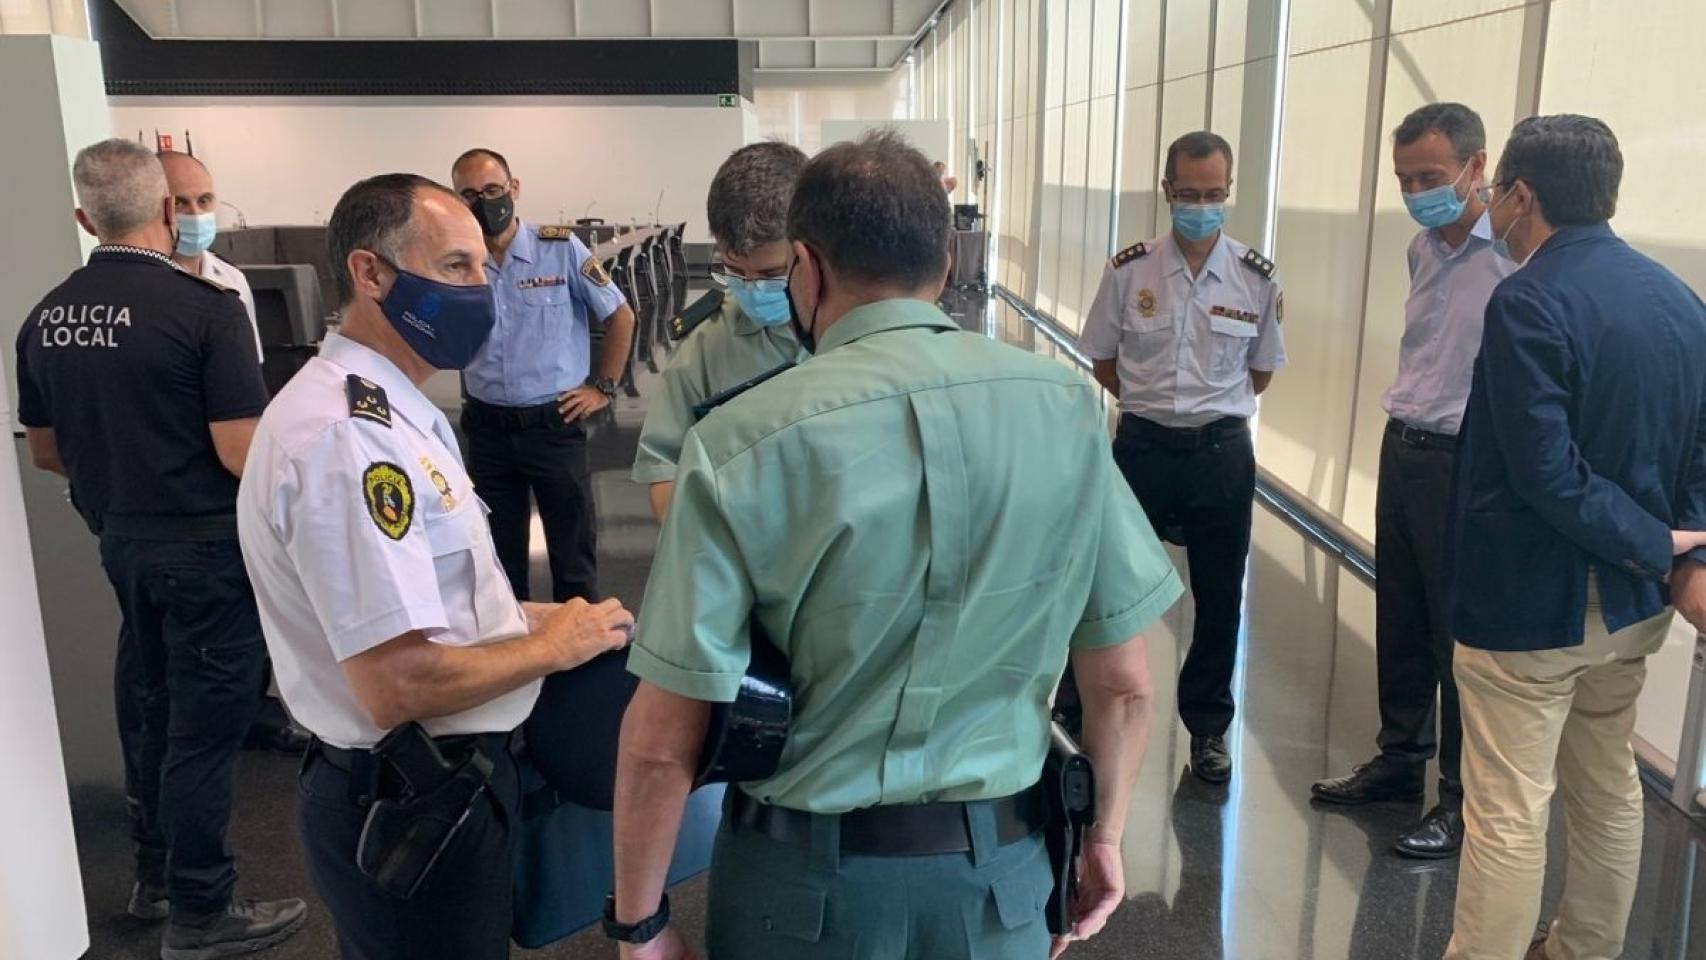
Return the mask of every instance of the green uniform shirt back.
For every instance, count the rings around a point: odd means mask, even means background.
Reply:
[[[1095,387],[1062,365],[964,332],[931,304],[896,300],[861,307],[829,328],[815,357],[715,410],[686,436],[673,504],[654,563],[629,667],[640,677],[683,696],[714,702],[732,701],[750,658],[749,614],[789,659],[797,700],[791,739],[777,777],[743,787],[762,801],[832,814],[877,804],[986,799],[1018,793],[1038,779],[1047,744],[1048,702],[1072,646],[1121,643],[1157,619],[1183,591],[1172,567],[1112,461]]]
[[[786,363],[801,361],[808,356],[799,346],[789,326],[763,327],[745,315],[731,296],[724,299],[720,312],[700,325],[680,343],[661,375],[661,384],[649,403],[631,475],[635,482],[647,484],[674,481],[684,435],[694,425],[693,406]]]

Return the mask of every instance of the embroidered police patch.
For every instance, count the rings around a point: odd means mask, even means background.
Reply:
[[[370,516],[378,528],[390,539],[400,541],[410,529],[414,513],[415,497],[409,477],[402,468],[392,463],[380,461],[369,464],[362,476],[363,495]]]
[[[601,261],[590,256],[583,264],[580,273],[594,284],[601,287],[610,285],[611,279]]]

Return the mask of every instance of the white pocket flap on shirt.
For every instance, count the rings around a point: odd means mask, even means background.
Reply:
[[[486,520],[482,511],[465,505],[457,510],[429,518],[425,525],[432,553],[435,558],[449,555],[453,553],[475,549],[483,539]]]
[[[1214,333],[1229,336],[1243,338],[1255,338],[1259,332],[1258,324],[1227,317],[1217,316],[1211,316],[1211,329]]]

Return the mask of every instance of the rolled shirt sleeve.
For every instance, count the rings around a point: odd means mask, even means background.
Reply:
[[[1109,360],[1117,357],[1121,334],[1122,310],[1118,275],[1110,262],[1105,265],[1103,275],[1091,305],[1079,340],[1080,348],[1093,360]]]
[[[336,423],[301,454],[284,460],[275,490],[273,523],[336,657],[341,662],[416,629],[429,636],[448,630],[449,623],[438,589],[433,553],[419,510],[420,491],[410,488],[404,504],[411,519],[398,537],[386,532],[372,514],[365,485],[369,471],[389,466],[408,477],[406,460],[371,436],[366,425],[353,420]]]
[[[606,320],[627,302],[625,297],[597,259],[578,237],[572,237],[567,241],[571,246],[571,259],[574,270],[572,279],[580,298],[600,321]]]
[[[1073,647],[1101,647],[1121,644],[1158,620],[1183,594],[1183,585],[1139,504],[1119,475],[1109,452],[1102,452],[1094,468],[1103,472],[1101,514],[1090,588],[1085,608],[1071,641]]]
[[[630,649],[629,670],[639,678],[684,697],[705,702],[733,702],[750,661],[749,623],[753,598],[752,583],[725,511],[732,509],[720,495],[717,476],[695,432],[687,432],[674,495],[651,570],[634,643]]]

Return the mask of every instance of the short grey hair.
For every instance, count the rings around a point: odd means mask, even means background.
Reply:
[[[741,147],[729,156],[714,175],[707,197],[707,214],[710,231],[725,253],[743,256],[758,246],[786,239],[786,216],[795,183],[808,158],[799,148],[785,142],[770,140]]]
[[[73,177],[79,206],[102,239],[135,232],[161,216],[165,199],[170,195],[162,165],[153,152],[136,142],[115,137],[90,145],[79,152],[74,160]]]

